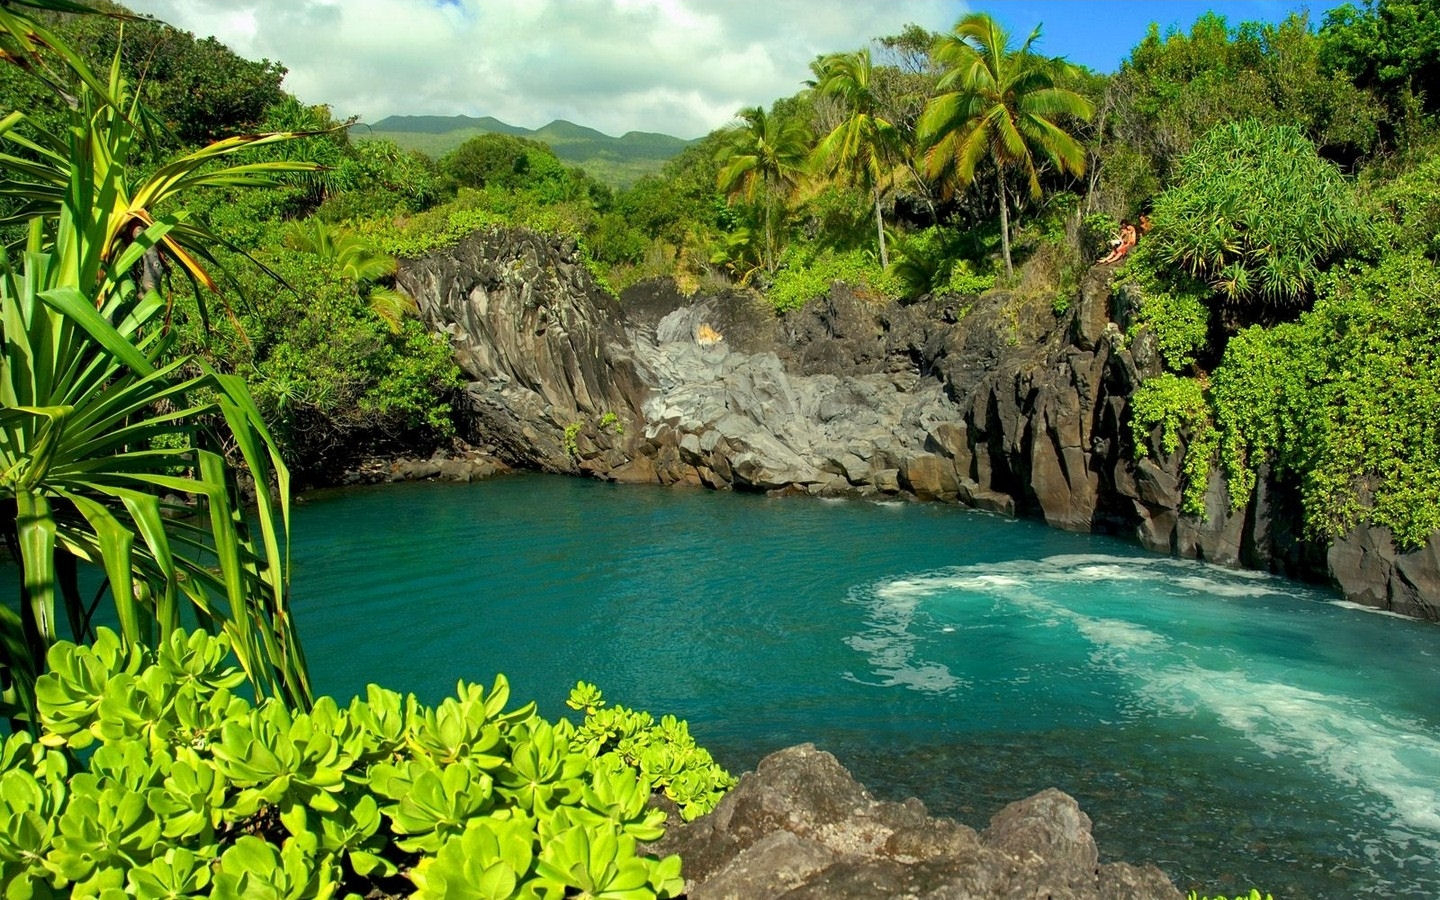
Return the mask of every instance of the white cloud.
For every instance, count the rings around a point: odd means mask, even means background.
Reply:
[[[213,35],[243,56],[276,60],[288,68],[286,87],[307,103],[330,103],[336,114],[374,121],[391,114],[488,115],[532,129],[561,117],[614,135],[637,129],[694,138],[727,122],[740,107],[767,103],[798,91],[816,54],[859,48],[872,38],[897,32],[908,22],[944,31],[965,11],[961,0],[812,0],[381,0],[130,0],[129,6],[202,36]]]

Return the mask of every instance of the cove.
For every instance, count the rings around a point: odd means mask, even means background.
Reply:
[[[411,484],[310,494],[296,507],[291,537],[295,607],[318,691],[347,699],[373,680],[433,703],[464,679],[489,683],[497,670],[508,675],[516,698],[538,700],[543,714],[557,717],[576,678],[596,682],[612,702],[687,718],[697,739],[737,774],[771,750],[808,740],[829,751],[883,798],[919,796],[931,810],[981,828],[1003,804],[1052,785],[1073,794],[1091,817],[1102,852],[1163,867],[1183,890],[1239,891],[1255,885],[1283,897],[1434,898],[1440,887],[1440,628],[1345,607],[1330,593],[1272,577],[1148,555],[1125,543],[937,504],[824,501],[616,485],[527,474],[470,485]]]

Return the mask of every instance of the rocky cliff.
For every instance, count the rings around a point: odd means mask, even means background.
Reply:
[[[1440,618],[1440,534],[1419,550],[1402,554],[1384,529],[1362,528],[1327,547],[1302,539],[1295,493],[1268,476],[1234,509],[1219,473],[1212,474],[1203,519],[1180,513],[1182,449],[1167,455],[1154,439],[1137,462],[1126,406],[1135,385],[1158,370],[1154,351],[1144,339],[1129,345],[1122,337],[1127,303],[1110,289],[1110,269],[1091,269],[1073,309],[1057,317],[1046,298],[1006,292],[918,304],[877,306],[842,289],[781,319],[745,292],[685,298],[666,282],[642,284],[615,301],[595,288],[572,243],[520,231],[490,231],[427,259],[403,264],[398,279],[432,325],[449,333],[468,375],[472,437],[493,446],[508,464],[629,481],[838,496],[900,495],[965,504],[1040,520],[1067,530],[1131,535],[1148,549],[1230,565],[1242,565],[1335,584],[1356,602],[1430,619]]]

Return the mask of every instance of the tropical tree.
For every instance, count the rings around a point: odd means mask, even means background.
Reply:
[[[988,157],[997,171],[1002,244],[1007,277],[1013,276],[1006,174],[1016,168],[1026,176],[1032,199],[1042,196],[1036,156],[1078,176],[1084,173],[1086,162],[1085,148],[1056,121],[1064,115],[1088,120],[1094,109],[1089,99],[1055,84],[1069,67],[1061,60],[1042,57],[1031,52],[1041,33],[1038,26],[1018,50],[1009,50],[1009,34],[986,13],[973,13],[959,20],[951,33],[938,39],[933,56],[946,69],[938,84],[939,93],[928,103],[919,125],[920,141],[927,146],[926,167],[930,175],[953,187],[966,188],[973,183],[979,163]]]
[[[767,114],[763,107],[743,108],[738,114],[745,124],[734,129],[717,155],[721,167],[716,178],[716,186],[732,198],[740,196],[750,203],[759,203],[762,208],[765,264],[768,271],[774,272],[776,256],[774,218],[774,209],[805,173],[810,136],[807,126],[797,118]]]
[[[836,98],[843,109],[843,120],[814,148],[813,159],[819,169],[870,194],[874,204],[877,237],[882,267],[889,266],[882,209],[882,191],[893,184],[903,155],[904,140],[899,129],[882,115],[882,105],[875,91],[875,73],[868,48],[851,53],[839,53],[824,57],[811,64],[816,78],[811,82],[819,94]]]
[[[63,618],[77,641],[94,634],[91,617],[107,589],[125,642],[154,646],[187,621],[228,633],[257,694],[278,696],[291,705],[307,705],[311,696],[304,660],[288,605],[285,534],[288,524],[288,474],[243,382],[191,358],[171,359],[167,303],[136,267],[162,248],[205,284],[206,233],[174,207],[192,188],[260,185],[277,172],[298,170],[298,164],[222,166],[222,158],[247,146],[286,139],[284,135],[231,138],[164,164],[147,177],[135,177],[129,165],[142,110],[126,100],[117,57],[107,83],[96,77],[80,57],[17,4],[0,5],[0,41],[6,59],[43,76],[67,104],[68,126],[61,135],[30,127],[18,110],[0,119],[0,135],[17,151],[0,155],[6,193],[20,200],[30,218],[26,246],[18,263],[0,253],[0,511],[0,533],[21,565],[20,603],[0,605],[0,714],[34,727],[34,687]],[[241,455],[256,483],[253,531],[241,509],[238,478],[221,450]],[[91,600],[81,595],[77,570],[83,561],[104,574],[102,592]],[[33,0],[24,6],[75,12],[69,0]],[[277,503],[268,492],[272,477],[280,495]]]
[[[343,277],[353,282],[372,310],[387,326],[393,334],[399,334],[405,315],[418,315],[418,307],[413,299],[392,287],[377,282],[392,278],[397,268],[396,258],[378,250],[365,238],[341,228],[333,228],[316,217],[301,222],[292,223],[286,230],[285,242],[294,249],[317,256],[335,266]]]

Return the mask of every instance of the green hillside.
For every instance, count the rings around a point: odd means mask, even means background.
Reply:
[[[556,120],[538,129],[528,129],[510,125],[492,117],[463,116],[390,116],[370,125],[356,125],[350,133],[356,140],[387,138],[404,148],[418,150],[437,159],[471,138],[485,133],[498,133],[533,139],[547,144],[562,161],[580,167],[597,180],[615,187],[626,187],[645,175],[658,174],[666,161],[677,155],[692,142],[668,135],[633,131],[617,138],[565,120]]]

